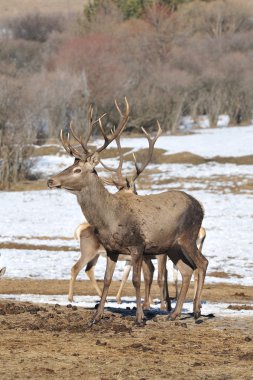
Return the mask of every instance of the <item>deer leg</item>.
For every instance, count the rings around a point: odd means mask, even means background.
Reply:
[[[192,245],[193,244],[183,244],[185,245],[181,245],[182,251],[186,258],[193,262],[197,270],[197,286],[196,293],[194,297],[193,306],[193,310],[194,318],[196,319],[200,317],[201,313],[201,296],[204,284],[205,276],[208,264],[208,261],[197,248],[196,244]]]
[[[96,255],[96,256],[93,260],[89,261],[89,262],[86,267],[85,272],[89,278],[98,295],[101,297],[102,293],[101,289],[99,287],[94,274],[94,269],[98,260],[99,256],[100,255]]]
[[[179,260],[176,265],[180,272],[182,277],[182,284],[177,301],[175,309],[170,315],[168,318],[169,320],[173,320],[177,318],[181,313],[182,309],[190,283],[191,278],[193,271],[193,269],[188,265],[181,260]]]
[[[125,264],[122,278],[121,282],[120,287],[116,296],[116,300],[120,305],[121,301],[121,296],[123,288],[129,276],[129,274],[131,270],[132,266],[131,261],[127,260],[126,260]]]
[[[194,276],[194,300],[195,298],[197,293],[198,281],[198,271],[199,270],[195,269],[193,274]],[[199,305],[200,307],[201,309],[201,304]]]
[[[136,295],[136,304],[137,308],[136,319],[136,324],[138,325],[142,325],[144,317],[143,311],[141,303],[141,293],[140,289],[141,285],[141,271],[143,255],[143,248],[134,247],[130,247],[132,248],[129,248],[131,254],[133,269],[133,278],[132,278],[134,289],[135,287]]]
[[[145,288],[145,294],[143,306],[143,310],[147,310],[150,309],[151,300],[150,293],[152,282],[153,280],[154,266],[151,260],[151,259],[148,258],[144,256],[143,259],[142,266],[144,278]]]
[[[198,251],[198,253],[199,253],[195,259],[195,262],[197,266],[197,274],[196,276],[197,280],[196,291],[194,295],[193,310],[194,318],[196,319],[200,317],[201,313],[201,296],[204,284],[205,277],[208,264],[208,260]]]
[[[91,259],[90,259],[94,254],[85,256],[81,253],[81,257],[79,259],[73,266],[71,269],[71,276],[69,286],[68,300],[71,302],[73,301],[74,287],[74,283],[75,285],[76,278],[79,273],[84,267],[88,262],[88,264],[91,262],[95,259],[96,259],[97,262],[98,256],[95,251],[95,256]]]
[[[101,300],[97,310],[94,317],[91,322],[91,324],[98,322],[101,318],[104,311],[104,307],[108,293],[109,287],[111,283],[114,271],[118,258],[118,254],[113,253],[108,251],[107,254],[107,261],[105,275],[104,280],[104,284],[102,292]]]
[[[166,310],[170,311],[171,309],[171,304],[169,296],[168,284],[167,277],[167,267],[166,269],[167,255],[162,254],[164,255],[161,255],[157,256],[158,264],[158,284],[160,291],[160,295],[161,307],[160,305],[161,310]]]
[[[173,265],[173,280],[175,288],[175,297],[177,301],[179,293],[178,286],[178,270],[174,264]]]
[[[97,252],[100,246],[99,242],[94,234],[92,227],[89,227],[80,232],[80,251],[81,255],[77,262],[74,265],[71,270],[71,277],[69,285],[68,301],[73,302],[74,287],[75,281],[77,276],[83,267],[90,262],[97,264],[92,260],[97,260],[99,256]]]

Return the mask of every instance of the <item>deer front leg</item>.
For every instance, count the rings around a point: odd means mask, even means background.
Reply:
[[[158,263],[158,283],[160,291],[161,310],[164,310],[171,311],[171,304],[169,296],[168,284],[167,275],[167,270],[166,266],[167,260],[167,255],[162,254],[164,255],[160,255],[157,257]]]
[[[151,260],[152,259],[146,258],[144,255],[143,259],[142,266],[144,278],[145,286],[145,294],[143,306],[143,310],[147,310],[150,309],[151,299],[150,295],[151,287],[153,280],[154,266]]]
[[[98,322],[101,318],[103,314],[104,310],[104,305],[107,297],[110,284],[111,284],[112,278],[114,271],[118,258],[118,254],[117,254],[107,251],[107,261],[105,275],[104,280],[104,284],[102,292],[101,300],[97,310],[94,317],[91,322],[91,324]]]
[[[136,324],[138,325],[142,325],[143,323],[144,316],[142,307],[141,302],[141,294],[140,290],[141,284],[141,271],[143,255],[143,248],[141,247],[130,247],[129,250],[131,255],[133,267],[133,276],[132,280],[136,293],[136,304],[137,308],[136,317]]]
[[[116,300],[120,305],[121,301],[121,296],[123,288],[129,276],[129,274],[131,270],[132,266],[131,261],[127,260],[126,260],[125,264],[122,278],[121,282],[120,287],[116,296]]]

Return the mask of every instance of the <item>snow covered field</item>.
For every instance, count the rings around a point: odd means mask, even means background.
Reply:
[[[3,248],[0,252],[0,267],[7,266],[6,277],[13,278],[68,279],[71,267],[79,255],[77,251],[78,243],[72,239],[75,228],[84,219],[74,196],[60,190],[48,191],[12,192],[0,192],[0,242],[33,245],[33,249]],[[180,186],[184,189],[191,188],[190,193],[203,203],[205,210],[205,218],[203,224],[207,232],[207,236],[204,246],[204,253],[209,260],[207,282],[217,282],[238,283],[246,285],[253,285],[253,248],[252,229],[253,207],[253,191],[249,190],[236,194],[230,191],[219,190],[219,183],[215,191],[198,186],[198,190],[194,190],[194,186],[188,181],[186,186],[182,186],[182,179],[189,178],[197,179],[199,184],[205,178],[214,178],[221,175],[228,180],[233,176],[240,176],[239,186],[246,179],[253,180],[253,166],[249,165],[221,164],[214,164],[193,165],[169,164],[159,165],[160,173],[154,175],[154,179],[175,178],[175,182],[169,185],[154,185],[149,192],[163,191],[167,188]],[[239,156],[253,154],[253,126],[247,127],[202,130],[197,133],[185,136],[163,136],[158,139],[156,146],[165,149],[170,153],[187,151],[207,157],[218,155],[223,156]],[[58,166],[66,166],[72,162],[71,158],[47,156],[38,161],[36,170],[46,173],[56,173],[60,170]],[[144,138],[132,139],[122,139],[122,146],[129,146],[136,150],[147,146],[147,142]],[[105,259],[101,258],[96,268],[96,278],[103,278],[105,263]],[[36,249],[36,245],[41,245],[73,248],[69,251]],[[121,261],[117,266],[114,278],[120,279],[123,266]],[[222,278],[217,276],[217,272],[226,274]],[[85,274],[81,273],[79,278],[85,278]],[[139,191],[142,195],[148,191]]]

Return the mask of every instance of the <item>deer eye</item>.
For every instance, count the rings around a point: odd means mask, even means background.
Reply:
[[[75,170],[74,168],[74,173],[81,173],[81,169],[77,168]]]

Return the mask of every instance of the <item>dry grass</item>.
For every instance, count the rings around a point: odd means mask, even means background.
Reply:
[[[74,13],[79,13],[80,15],[83,11],[84,5],[89,1],[87,0],[33,0],[0,0],[0,14],[2,19],[8,18],[15,17],[29,13],[37,12],[42,13],[60,13],[66,15],[70,15]]]

